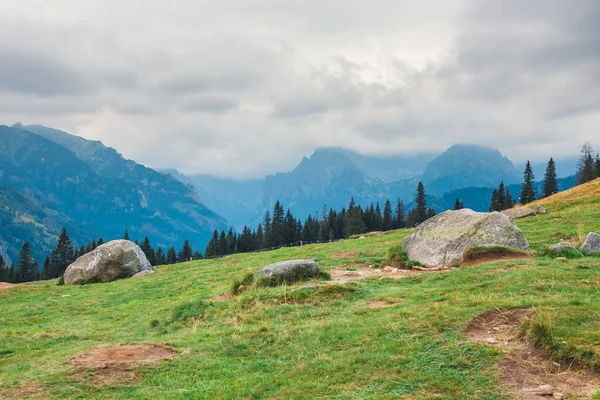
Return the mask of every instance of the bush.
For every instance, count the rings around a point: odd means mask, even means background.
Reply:
[[[413,265],[409,265],[410,260],[407,254],[404,250],[401,245],[395,245],[390,248],[388,252],[388,256],[385,262],[388,265],[395,268],[404,269],[409,269]]]
[[[61,275],[58,279],[57,286],[61,286],[64,285],[64,275]]]

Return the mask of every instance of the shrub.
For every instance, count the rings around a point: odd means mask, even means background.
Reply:
[[[404,250],[401,245],[395,245],[390,248],[388,252],[388,256],[385,263],[390,266],[401,269],[408,269],[413,265],[409,265],[409,258],[407,254]]]
[[[61,275],[58,279],[57,286],[61,286],[64,285],[64,275]]]

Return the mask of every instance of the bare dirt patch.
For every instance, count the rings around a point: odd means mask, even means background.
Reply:
[[[526,254],[521,253],[517,252],[513,252],[507,251],[508,252],[496,253],[486,253],[478,255],[472,259],[466,260],[460,265],[463,267],[471,266],[499,261],[505,261],[518,260],[531,259],[532,257]]]
[[[377,300],[373,301],[370,301],[364,304],[368,308],[372,308],[376,309],[393,307],[401,303],[399,302],[390,302],[382,300]]]
[[[352,268],[352,265],[346,265],[329,271],[333,280],[359,280],[368,277],[377,277],[399,279],[426,273],[433,273],[449,271],[448,269],[444,270],[427,271],[398,269],[380,268],[371,268],[368,264],[364,264],[354,270],[348,270],[347,268]]]
[[[0,290],[14,288],[20,286],[18,285],[9,283],[1,282],[0,283]]]
[[[470,339],[496,347],[504,352],[504,358],[499,364],[501,370],[500,379],[507,392],[516,398],[524,400],[555,399],[578,399],[589,398],[587,394],[600,386],[600,375],[584,369],[552,362],[548,355],[533,347],[519,336],[519,329],[524,319],[533,317],[535,313],[529,309],[493,309],[480,314],[469,323],[466,333]],[[545,385],[550,385],[550,395],[541,395]]]
[[[80,378],[89,377],[91,384],[96,385],[110,384],[115,382],[132,381],[139,379],[137,374],[131,369],[138,364],[143,364],[154,363],[161,360],[173,358],[177,353],[171,347],[153,344],[126,344],[116,346],[99,348],[76,357],[70,361],[76,366],[76,375]]]
[[[0,388],[0,399],[46,399],[50,398],[50,395],[44,387],[40,383],[32,382],[34,383],[22,384],[21,386],[13,388]]]

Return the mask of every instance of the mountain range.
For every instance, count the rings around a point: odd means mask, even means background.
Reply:
[[[127,228],[131,238],[142,240],[147,234],[154,246],[180,246],[187,238],[202,251],[214,229],[227,229],[227,221],[209,209],[201,201],[193,186],[185,184],[170,176],[125,159],[115,150],[95,141],[91,141],[60,131],[35,125],[25,127],[17,124],[12,127],[0,125],[0,254],[14,260],[23,242],[27,239],[33,247],[34,255],[41,260],[56,243],[56,238],[62,226],[66,227],[72,238],[79,245],[101,237],[108,239],[121,238]]]
[[[403,200],[408,207],[413,200],[418,182],[424,183],[430,204],[438,212],[452,207],[457,195],[462,199],[466,207],[482,212],[488,209],[493,189],[503,180],[515,197],[519,196],[522,171],[496,149],[474,145],[458,144],[451,147],[441,154],[430,153],[387,157],[366,156],[339,148],[328,148],[318,149],[309,157],[304,157],[292,171],[270,175],[262,180],[241,181],[217,178],[205,175],[185,176],[174,170],[166,171],[186,183],[194,184],[207,206],[224,216],[239,231],[244,225],[255,226],[261,221],[266,210],[271,210],[278,200],[297,216],[302,218],[322,212],[324,206],[339,209],[346,206],[352,197],[357,204]],[[559,176],[566,177],[558,182],[565,189],[573,186],[574,178],[565,178],[575,170],[575,159],[557,161]],[[533,164],[541,178],[545,169],[545,163]]]

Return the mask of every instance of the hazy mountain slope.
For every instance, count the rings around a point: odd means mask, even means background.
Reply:
[[[424,184],[427,191],[432,194],[440,195],[446,192],[465,187],[497,187],[501,180],[507,184],[516,183],[522,180],[522,175],[508,158],[502,156],[498,150],[490,148],[478,146],[457,144],[452,146],[441,155],[430,162],[420,179]]]
[[[118,238],[128,228],[132,238],[142,239],[147,233],[154,245],[179,245],[188,237],[197,248],[202,248],[208,240],[213,229],[227,228],[225,220],[208,209],[200,202],[194,189],[181,183],[172,177],[162,174],[123,158],[113,149],[107,148],[98,142],[82,141],[62,132],[62,142],[76,151],[72,151],[24,128],[0,126],[0,187],[15,189],[28,198],[40,199],[40,208],[55,212],[57,224],[67,219],[85,229],[91,237]],[[75,240],[82,241],[82,236],[72,235]],[[43,227],[49,224],[38,221]]]

